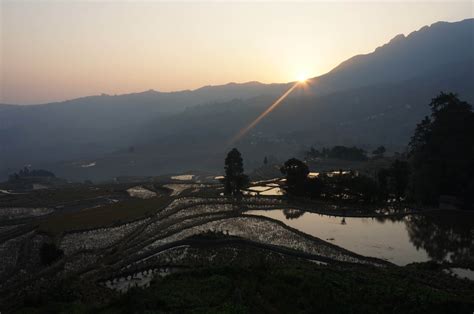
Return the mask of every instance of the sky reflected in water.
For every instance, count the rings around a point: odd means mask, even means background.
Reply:
[[[255,210],[246,212],[249,214],[260,215],[281,221],[291,227],[337,245],[361,255],[377,257],[399,265],[404,265],[414,262],[423,262],[431,260],[440,260],[445,259],[455,261],[459,261],[467,258],[471,259],[473,251],[472,236],[473,230],[472,216],[468,219],[462,219],[462,215],[458,216],[465,223],[453,225],[444,225],[437,223],[441,221],[447,222],[451,219],[418,216],[408,217],[398,220],[367,218],[344,218],[286,209],[287,210]],[[434,232],[423,232],[426,228],[438,231]],[[436,228],[432,229],[434,223]]]

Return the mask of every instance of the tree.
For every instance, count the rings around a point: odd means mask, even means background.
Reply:
[[[291,158],[284,163],[280,170],[286,177],[287,192],[291,195],[297,195],[301,196],[305,194],[308,172],[309,174],[309,170],[307,165],[301,161],[295,158]]]
[[[313,147],[311,147],[310,150],[305,152],[305,156],[310,159],[321,157],[321,153]]]
[[[385,147],[384,146],[380,146],[371,153],[373,154],[375,158],[383,158],[386,151]]]
[[[390,170],[390,181],[393,192],[397,198],[399,198],[405,195],[408,186],[410,171],[409,165],[407,161],[395,160],[392,164]]]
[[[363,149],[354,146],[352,147],[338,146],[334,146],[333,148],[327,151],[327,157],[344,160],[355,161],[364,161],[368,159],[366,153]]]
[[[409,183],[410,169],[409,165],[407,161],[402,161],[397,159],[391,164],[390,168],[382,169],[378,172],[378,183],[380,191],[384,197],[390,196],[394,196],[398,199],[406,195],[407,188]]]
[[[41,169],[33,169],[31,170],[27,167],[25,167],[17,173],[12,173],[14,174],[9,175],[9,182],[12,182],[17,181],[21,179],[28,178],[36,177],[53,178],[55,177],[55,174],[49,171]]]
[[[466,207],[472,207],[471,189],[474,178],[474,147],[473,143],[474,133],[474,114],[470,105],[466,102],[460,100],[454,93],[441,93],[430,102],[431,116],[423,119],[417,126],[409,145],[410,164],[412,171],[409,188],[410,196],[417,201],[427,204],[436,204],[441,195],[447,195],[454,196],[464,201]]]
[[[390,193],[389,180],[391,173],[389,169],[384,168],[379,171],[378,170],[377,176],[378,184],[380,192],[383,197],[387,197]]]
[[[249,179],[244,173],[243,162],[240,152],[234,147],[228,154],[225,160],[225,171],[224,186],[226,195],[231,195],[235,196],[241,194],[241,189],[245,187],[248,183]]]
[[[324,183],[321,178],[318,177],[314,178],[307,178],[305,187],[306,187],[306,194],[312,198],[318,198],[320,197],[323,190],[325,188]]]
[[[349,173],[350,174],[336,176],[331,178],[325,179],[333,183],[328,185],[331,186],[332,194],[338,198],[341,195],[346,195],[347,199],[357,200],[361,200],[365,202],[373,202],[377,201],[380,197],[380,191],[376,181],[370,177],[361,174]]]

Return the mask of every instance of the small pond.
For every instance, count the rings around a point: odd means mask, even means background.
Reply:
[[[284,194],[284,193],[280,185],[272,181],[269,181],[269,182],[257,184],[258,185],[253,185],[242,191],[244,195],[248,195],[255,196],[259,195],[262,196],[280,196]]]
[[[396,219],[382,218],[366,218],[338,217],[324,215],[292,209],[282,210],[254,210],[246,212],[248,214],[259,215],[278,220],[291,227],[359,254],[383,259],[399,265],[404,265],[414,262],[424,262],[429,260],[459,262],[472,259],[474,255],[474,215],[470,213],[448,212],[443,212],[427,215],[414,215]]]

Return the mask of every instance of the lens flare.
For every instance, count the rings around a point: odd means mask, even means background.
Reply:
[[[230,140],[229,145],[232,145],[239,140],[253,128],[267,115],[272,111],[299,85],[300,84],[304,82],[298,81],[296,83],[281,96],[269,107],[247,126],[243,128]]]
[[[298,77],[298,81],[301,83],[305,83],[307,79],[306,76],[301,75]]]

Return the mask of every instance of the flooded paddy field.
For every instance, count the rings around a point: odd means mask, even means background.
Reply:
[[[284,210],[256,210],[245,212],[248,214],[259,215],[280,221],[289,226],[303,232],[330,242],[359,254],[383,259],[399,265],[404,265],[415,262],[438,261],[458,262],[465,261],[472,261],[474,254],[474,215],[455,212],[433,213],[429,215],[413,215],[397,218],[378,217],[374,218],[358,217],[339,217],[324,215],[292,209]]]
[[[350,267],[354,265],[378,269],[391,269],[395,265],[405,265],[413,262],[446,261],[452,263],[436,270],[436,274],[457,280],[453,274],[469,278],[469,265],[472,261],[472,226],[467,218],[461,219],[467,223],[467,229],[454,229],[439,223],[449,221],[448,216],[441,218],[418,215],[395,219],[322,216],[318,214],[289,208],[288,201],[277,194],[266,195],[261,193],[281,188],[274,182],[256,183],[254,190],[260,194],[235,199],[219,196],[222,187],[184,181],[185,177],[180,183],[148,184],[129,184],[104,187],[98,186],[80,187],[87,190],[84,199],[67,188],[62,196],[60,191],[41,191],[43,199],[33,206],[36,195],[26,195],[24,201],[17,195],[5,194],[1,197],[10,197],[14,206],[6,207],[8,199],[1,199],[4,225],[0,229],[0,257],[3,262],[0,271],[0,300],[7,304],[13,304],[14,300],[44,286],[52,287],[66,278],[74,278],[110,293],[124,293],[133,287],[147,288],[157,280],[201,267],[254,267],[259,264],[290,265],[297,261],[309,267]],[[449,242],[444,246],[435,241],[445,239],[447,233]],[[22,218],[21,224],[17,223],[17,216]],[[426,233],[427,227],[436,232]],[[45,258],[45,247],[50,251]]]

